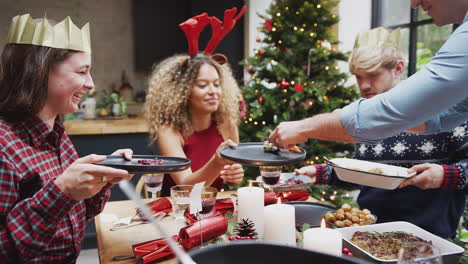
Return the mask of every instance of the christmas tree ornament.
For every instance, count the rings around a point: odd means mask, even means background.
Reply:
[[[265,87],[265,88],[269,89],[273,89],[277,87],[277,84],[275,83],[268,82],[264,80],[259,83]]]
[[[241,220],[237,225],[234,230],[235,233],[238,237],[242,238],[246,238],[248,237],[252,239],[257,239],[258,237],[258,235],[255,229],[255,226],[254,222],[248,219],[241,219]]]
[[[289,85],[289,81],[288,83],[287,81],[283,79],[278,85],[279,87],[283,89],[287,89]]]
[[[261,42],[261,38],[260,37],[256,37],[256,42]]]
[[[281,45],[280,47],[279,45],[279,49],[283,52],[286,52],[287,50],[287,48],[286,47]]]
[[[263,50],[259,50],[258,53],[261,57],[262,56],[265,54],[265,51]]]
[[[302,92],[304,89],[304,85],[298,83],[297,82],[294,86],[295,91],[298,92]]]
[[[256,71],[254,69],[250,68],[249,70],[248,68],[248,73],[251,75],[255,74]]]
[[[67,49],[87,52],[91,52],[89,23],[88,23],[80,29],[73,23],[70,17],[66,17],[64,20],[53,26],[49,22],[46,17],[39,22],[37,22],[28,14],[20,15],[14,17],[7,36],[6,43],[27,44],[63,49]]]
[[[271,32],[272,28],[272,23],[270,19],[266,19],[264,22],[265,27],[267,31],[267,32]]]
[[[330,50],[332,47],[332,46],[329,41],[325,40],[324,42],[323,40],[321,44],[322,48]]]
[[[263,105],[264,99],[263,97],[259,97],[258,100],[258,101],[261,105],[262,103]]]

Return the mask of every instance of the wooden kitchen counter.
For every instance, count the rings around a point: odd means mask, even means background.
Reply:
[[[149,129],[147,123],[143,117],[137,117],[135,118],[127,118],[116,120],[106,120],[102,119],[88,120],[78,120],[64,121],[65,130],[68,135],[96,135],[115,134],[138,133],[148,133]]]

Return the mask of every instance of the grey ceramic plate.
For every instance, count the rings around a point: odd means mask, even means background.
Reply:
[[[220,153],[222,157],[228,160],[248,166],[279,166],[297,163],[303,161],[306,156],[306,152],[304,149],[300,148],[302,152],[300,153],[295,153],[290,151],[286,149],[283,149],[275,153],[263,152],[263,143],[256,143],[239,143],[237,147],[231,147],[227,146],[222,149]]]
[[[149,173],[159,173],[180,171],[189,168],[191,163],[189,159],[185,158],[177,157],[157,156],[149,155],[133,155],[131,161],[126,160],[123,156],[117,156],[109,155],[106,160],[95,164],[105,166],[127,170],[128,172],[133,174],[138,173],[148,174]],[[163,160],[162,164],[156,165],[144,165],[137,162],[140,160],[150,160],[156,158]]]

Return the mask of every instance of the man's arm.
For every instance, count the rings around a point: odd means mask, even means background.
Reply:
[[[303,120],[287,122],[282,122],[271,134],[269,138],[274,144],[284,148],[303,142],[309,138],[313,138],[331,141],[355,142],[349,135],[344,128],[340,119],[340,109],[338,109],[333,112],[320,114]]]
[[[346,130],[355,140],[368,143],[376,142],[422,123],[427,123],[425,134],[449,130],[468,119],[468,85],[468,45],[468,23],[464,23],[454,33],[432,60],[421,70],[386,93],[380,94],[370,99],[361,99],[343,108],[341,112],[341,119]]]

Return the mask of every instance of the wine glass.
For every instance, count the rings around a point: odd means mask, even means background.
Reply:
[[[402,242],[399,249],[398,254],[398,264],[443,264],[442,257],[441,257],[439,249],[430,244],[426,242]]]
[[[151,195],[152,200],[154,200],[156,199],[158,195],[157,193],[161,190],[162,186],[163,178],[164,180],[164,175],[159,173],[155,173],[157,174],[145,174],[143,175],[145,184],[146,186],[146,190],[152,193],[152,197]]]
[[[282,166],[260,166],[259,168],[263,183],[264,187],[269,188],[278,184],[279,183],[282,169]]]

